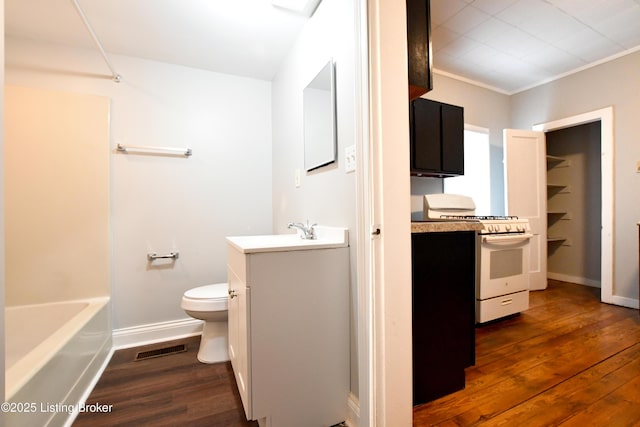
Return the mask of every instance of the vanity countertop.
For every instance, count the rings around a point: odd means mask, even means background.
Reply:
[[[480,222],[470,221],[426,221],[422,222],[411,222],[411,229],[412,233],[446,232],[475,231],[483,230],[483,226]]]

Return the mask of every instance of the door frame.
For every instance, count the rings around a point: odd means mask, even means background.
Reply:
[[[601,123],[601,217],[601,302],[619,305],[625,305],[625,298],[615,296],[613,291],[614,277],[614,161],[613,105],[601,109],[572,116],[557,120],[539,124],[532,126],[533,130],[546,132],[580,125],[597,121]]]

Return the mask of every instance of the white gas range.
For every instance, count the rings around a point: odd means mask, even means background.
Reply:
[[[484,227],[478,233],[476,251],[476,322],[483,323],[515,314],[528,309],[529,303],[529,241],[532,236],[528,220],[512,216],[475,216],[475,204],[470,197],[450,194],[430,194],[424,196],[423,220],[428,221],[479,221]]]

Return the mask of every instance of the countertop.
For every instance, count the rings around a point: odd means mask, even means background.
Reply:
[[[471,221],[429,221],[425,222],[411,222],[411,229],[412,233],[444,232],[476,231],[483,229],[483,225],[479,222]]]

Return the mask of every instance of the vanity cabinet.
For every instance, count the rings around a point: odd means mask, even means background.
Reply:
[[[410,103],[410,147],[411,161],[410,170],[412,175],[421,176],[432,176],[443,177],[464,175],[464,111],[462,107],[452,105],[422,98],[417,98]]]
[[[413,393],[414,405],[425,403],[464,388],[465,384],[465,368],[475,364],[475,269],[476,231],[462,231],[458,232],[432,232],[412,233],[412,329],[413,361]]]
[[[229,355],[247,419],[257,420],[261,426],[335,425],[345,420],[347,411],[347,398],[349,391],[349,247],[317,249],[287,250],[245,247],[229,242],[234,238],[228,238],[228,259],[229,303],[228,307]]]
[[[408,73],[409,87],[409,101],[419,97],[433,88],[432,79],[432,69],[430,11],[430,0],[406,0],[407,22]]]

